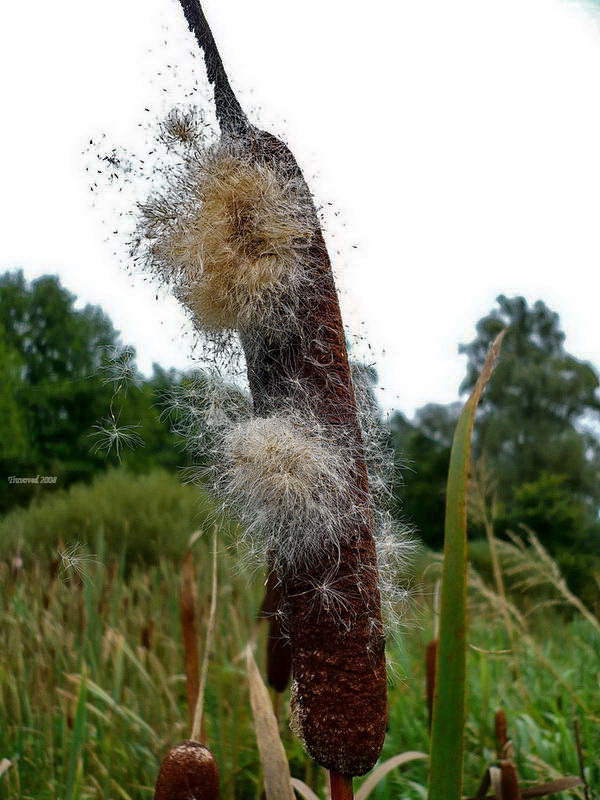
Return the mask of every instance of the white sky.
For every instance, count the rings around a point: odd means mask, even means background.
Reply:
[[[384,403],[410,412],[427,401],[454,401],[465,367],[456,345],[473,338],[475,321],[492,307],[496,294],[525,294],[531,301],[541,298],[561,314],[569,349],[580,357],[600,362],[600,10],[559,0],[372,0],[368,4],[338,0],[305,0],[301,4],[274,0],[205,0],[205,6],[234,85],[254,121],[287,137],[320,202],[332,202],[330,243],[340,282],[345,319],[356,329],[365,330],[378,358]],[[126,341],[137,346],[141,368],[148,370],[152,361],[180,367],[191,364],[184,320],[174,300],[155,301],[155,290],[140,278],[130,278],[106,239],[100,211],[92,206],[82,151],[90,138],[106,133],[112,141],[134,148],[141,123],[184,99],[184,90],[156,75],[174,64],[185,85],[205,77],[175,0],[58,0],[3,4],[0,13],[0,71],[4,78],[0,140],[2,163],[0,269],[22,267],[28,277],[54,271],[81,300],[102,305]]]

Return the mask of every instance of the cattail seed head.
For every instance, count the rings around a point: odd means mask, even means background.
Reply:
[[[168,752],[161,765],[155,791],[154,800],[218,800],[219,794],[219,782],[217,766],[212,754],[206,747],[195,741],[186,741],[173,748]]]
[[[196,325],[221,356],[229,347],[242,346],[252,401],[250,413],[235,420],[223,413],[212,437],[217,489],[241,516],[251,548],[268,558],[282,590],[282,604],[293,666],[293,712],[297,731],[311,756],[350,785],[349,776],[364,774],[377,763],[387,724],[385,643],[378,575],[403,561],[402,541],[382,521],[375,502],[385,494],[382,461],[362,436],[372,427],[359,417],[335,283],[317,212],[301,171],[287,147],[275,137],[250,125],[231,89],[213,37],[198,0],[181,0],[186,19],[204,53],[222,136],[217,144],[205,150],[184,119],[175,118],[165,129],[164,139],[177,143],[181,169],[170,170],[163,191],[141,206],[137,241],[147,265],[164,277],[191,311]],[[194,756],[187,743],[175,749],[175,763]]]
[[[238,513],[245,526],[245,537],[252,540],[253,549],[264,558],[268,554],[275,568],[297,571],[307,568],[324,547],[338,548],[348,529],[348,520],[361,512],[353,492],[348,454],[332,440],[332,433],[306,414],[291,411],[257,418],[232,426],[222,438],[223,462],[218,483],[218,491]]]

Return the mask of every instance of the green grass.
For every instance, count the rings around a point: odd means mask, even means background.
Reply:
[[[15,764],[0,780],[1,798],[150,798],[161,754],[172,744],[188,736],[178,598],[180,577],[177,563],[163,559],[157,566],[135,567],[126,579],[121,566],[94,567],[84,584],[51,579],[51,563],[41,560],[12,577],[4,567],[0,605],[0,753]],[[473,793],[485,766],[493,757],[493,714],[500,704],[506,709],[517,752],[517,762],[524,780],[578,773],[572,726],[575,714],[580,718],[592,786],[600,780],[600,771],[593,756],[600,751],[598,684],[600,641],[590,625],[578,617],[567,624],[559,616],[546,617],[532,630],[542,656],[566,680],[563,686],[525,642],[518,653],[519,679],[514,682],[507,657],[472,651],[469,656],[466,741],[465,792]],[[260,798],[260,772],[241,651],[253,632],[261,590],[260,581],[236,572],[234,555],[223,550],[220,555],[219,619],[208,685],[207,720],[209,742],[220,766],[224,798]],[[424,691],[424,647],[432,634],[426,620],[423,628],[413,627],[388,648],[395,665],[390,692],[390,723],[383,758],[408,749],[429,750]],[[427,764],[417,762],[388,777],[375,798],[424,798]],[[502,649],[506,643],[500,624],[491,613],[472,628],[472,642],[482,649]],[[282,720],[282,733],[293,775],[314,782],[314,772]],[[203,542],[197,546],[200,598],[208,598],[209,556]],[[576,705],[573,694],[586,706],[588,713]]]
[[[129,477],[121,476],[123,487],[114,476],[100,486],[117,495],[113,513],[127,515],[132,546],[115,537],[122,518],[112,522],[99,486],[88,488],[102,509],[99,523],[95,508],[75,492],[77,513],[68,514],[68,504],[31,510],[35,523],[23,512],[21,531],[30,530],[22,569],[13,570],[10,559],[17,539],[4,539],[0,548],[0,756],[14,763],[0,778],[1,800],[82,800],[86,798],[151,798],[160,758],[170,746],[189,736],[179,613],[180,557],[190,532],[198,528],[198,500],[184,488],[175,489],[161,477],[147,478],[154,492],[143,509],[127,508],[127,497],[137,506],[144,488],[133,488]],[[493,718],[499,705],[506,710],[520,774],[525,782],[578,773],[572,721],[579,718],[590,785],[599,791],[600,703],[598,692],[600,637],[591,623],[571,610],[569,617],[523,593],[511,595],[516,614],[522,614],[515,651],[509,655],[493,654],[508,644],[497,600],[489,585],[471,579],[469,592],[470,634],[467,664],[467,720],[465,738],[465,794],[472,795],[486,766],[494,759]],[[221,772],[223,799],[249,800],[261,798],[261,776],[245,674],[244,646],[258,630],[258,662],[262,665],[265,626],[255,623],[262,595],[262,576],[243,573],[229,531],[220,539],[218,620],[206,698],[207,735]],[[388,643],[391,661],[389,730],[382,759],[407,750],[429,751],[424,672],[425,646],[433,638],[431,600],[433,582],[439,575],[439,562],[426,553],[416,575],[415,622]],[[91,563],[83,582],[69,571],[57,574],[55,545],[61,538],[57,519],[85,521],[85,537],[103,565]],[[428,763],[416,761],[388,775],[372,796],[378,800],[425,799]],[[310,764],[288,728],[287,703],[282,703],[281,732],[293,775],[309,782],[323,798],[322,773]],[[210,571],[209,536],[195,544],[201,624],[208,614]],[[144,536],[160,536],[168,555],[157,556],[159,545],[143,541],[134,519],[145,520]],[[8,532],[6,519],[0,531]]]

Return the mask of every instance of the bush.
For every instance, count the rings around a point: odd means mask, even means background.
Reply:
[[[157,471],[144,475],[134,475],[123,469],[115,469],[101,475],[90,485],[79,484],[51,495],[25,509],[14,509],[0,521],[0,557],[12,557],[18,553],[25,559],[33,555],[56,553],[60,547],[69,547],[78,543],[94,551],[99,540],[103,540],[107,557],[125,555],[128,563],[140,562],[153,563],[161,556],[180,558],[191,534],[200,528],[207,528],[219,520],[221,526],[225,522],[218,514],[214,503],[203,488],[182,485],[176,476],[162,471]]]

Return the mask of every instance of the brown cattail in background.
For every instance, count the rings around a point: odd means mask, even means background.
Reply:
[[[499,709],[496,713],[495,718],[495,733],[497,749],[497,754],[500,772],[500,782],[503,800],[521,800],[521,792],[519,786],[519,781],[516,767],[513,761],[513,751],[512,744],[508,736],[506,715],[503,709]]]
[[[499,709],[495,715],[495,734],[498,760],[505,757],[505,749],[508,743],[507,724],[505,713],[503,709]]]
[[[504,760],[500,762],[501,777],[500,781],[502,789],[502,800],[521,800],[521,793],[516,768],[513,762],[509,760]]]
[[[147,624],[142,627],[140,638],[140,642],[142,647],[147,651],[152,649],[154,636],[155,627],[155,623],[153,619],[150,619]]]
[[[193,556],[191,548],[186,554],[182,564],[180,609],[182,633],[183,638],[187,701],[190,724],[193,724],[194,715],[197,701],[199,686],[199,662],[198,637],[196,621],[197,594],[196,589],[196,577]]]
[[[195,682],[194,704],[190,709],[192,713],[191,728],[191,738],[172,748],[162,761],[155,789],[154,800],[219,800],[219,779],[217,765],[211,752],[205,744],[203,705],[207,674],[215,626],[217,603],[217,548],[214,542],[212,565],[212,594],[209,614],[207,622],[202,670],[198,669],[196,631],[196,596],[195,571],[191,547],[200,534],[195,534],[190,541],[190,548],[183,562],[182,589],[182,611],[183,633],[186,644],[186,666],[188,697],[194,683],[189,681],[190,674]]]
[[[216,763],[210,751],[200,743],[193,741],[186,741],[171,749],[162,762],[155,790],[154,800],[217,800],[219,796],[219,778]]]

